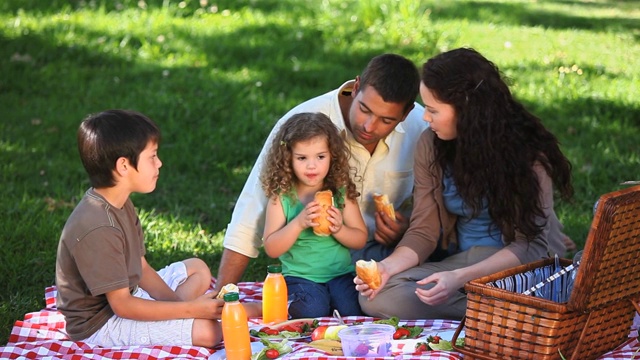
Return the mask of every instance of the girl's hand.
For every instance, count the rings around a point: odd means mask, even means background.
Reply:
[[[443,272],[435,273],[417,282],[418,285],[425,285],[431,283],[435,283],[435,285],[429,289],[417,288],[415,292],[419,299],[426,304],[434,306],[445,303],[453,294],[463,287],[464,283],[458,277],[454,271],[447,271]]]
[[[309,227],[317,226],[319,224],[314,220],[320,216],[321,206],[315,201],[310,201],[304,208],[296,218],[296,220],[301,228],[305,229]]]
[[[334,234],[338,232],[342,229],[343,225],[343,218],[342,213],[340,210],[333,206],[331,206],[327,211],[329,215],[327,220],[333,225],[330,227],[330,231]]]

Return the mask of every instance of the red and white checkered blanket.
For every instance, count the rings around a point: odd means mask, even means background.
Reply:
[[[193,346],[163,346],[141,347],[136,346],[105,348],[81,342],[72,342],[64,332],[65,324],[64,317],[57,310],[55,302],[56,288],[52,286],[45,289],[46,308],[39,311],[26,314],[24,320],[15,322],[8,343],[0,348],[0,359],[32,358],[45,359],[152,359],[207,359],[223,348],[220,344],[213,349]],[[345,356],[331,356],[302,342],[292,342],[293,352],[284,356],[289,359],[314,360],[347,360]],[[632,359],[640,347],[636,338],[637,334],[633,332],[629,341],[600,358],[604,360]],[[420,326],[431,331],[441,331],[455,329],[459,322],[445,320],[411,320],[401,322],[411,326]],[[457,352],[433,351],[419,356],[408,353],[393,357],[393,359],[410,359],[459,360],[464,358]],[[241,294],[241,301],[262,301],[262,283],[256,282],[238,283]],[[345,317],[346,323],[373,321],[371,317]],[[336,325],[336,319],[328,317],[318,319],[322,325]],[[260,319],[251,319],[252,322],[259,323]],[[215,279],[211,279],[213,287]]]

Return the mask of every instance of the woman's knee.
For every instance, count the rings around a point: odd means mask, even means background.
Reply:
[[[220,322],[218,320],[200,319],[195,319],[193,323],[192,332],[192,342],[194,346],[200,346],[207,347],[211,348],[219,344],[222,340],[222,331]]]

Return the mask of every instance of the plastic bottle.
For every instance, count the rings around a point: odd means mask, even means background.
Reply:
[[[288,303],[287,286],[284,278],[282,274],[282,269],[281,265],[270,265],[266,268],[268,273],[263,286],[263,323],[265,324],[282,322],[288,320]]]
[[[222,313],[222,326],[224,345],[227,360],[250,360],[252,353],[250,341],[247,315],[244,307],[239,301],[239,294],[235,292],[226,293],[223,298],[225,302]]]

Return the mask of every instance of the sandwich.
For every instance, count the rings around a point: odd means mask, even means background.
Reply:
[[[227,293],[234,292],[238,292],[239,294],[239,289],[236,284],[230,283],[222,287],[222,288],[218,294],[217,293],[216,299],[223,299],[224,295]]]
[[[395,211],[393,205],[389,200],[387,194],[374,193],[373,198],[375,203],[376,211],[379,212],[383,212],[393,220],[396,221]]]
[[[376,261],[372,259],[373,260],[368,261],[364,260],[358,260],[355,265],[355,268],[357,276],[372,289],[375,290],[379,288],[381,284],[381,275],[378,269]]]
[[[331,235],[330,228],[332,224],[328,221],[328,210],[333,204],[333,195],[331,190],[317,191],[313,199],[321,205],[322,209],[319,216],[314,221],[320,225],[318,225],[313,227],[313,230],[316,235],[323,236],[327,236]]]

